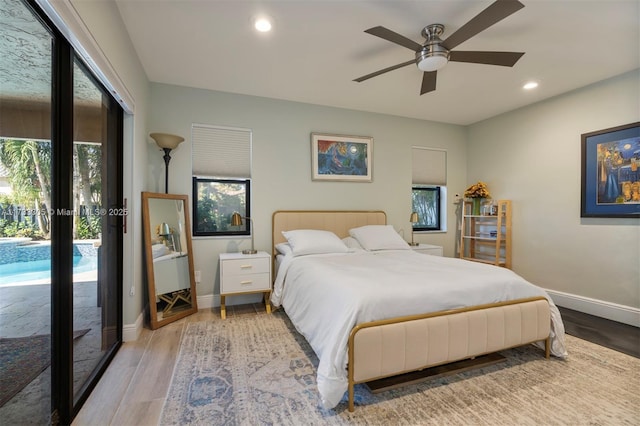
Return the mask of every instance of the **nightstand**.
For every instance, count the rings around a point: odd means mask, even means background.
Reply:
[[[412,246],[411,249],[419,253],[424,254],[438,256],[443,256],[443,247],[435,245],[425,244],[422,244],[422,243],[417,246]]]
[[[219,254],[220,276],[221,318],[226,319],[226,309],[225,302],[226,296],[256,293],[264,293],[264,299],[267,313],[271,313],[271,306],[269,300],[271,289],[271,257],[269,253],[261,251],[255,254],[229,253],[223,253]]]

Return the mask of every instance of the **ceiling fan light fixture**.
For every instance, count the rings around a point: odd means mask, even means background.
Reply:
[[[427,57],[422,58],[418,61],[417,65],[420,70],[424,72],[431,72],[436,71],[444,67],[448,62],[448,58],[446,54],[434,54]]]
[[[441,45],[442,41],[440,37],[444,30],[444,26],[440,24],[433,24],[426,27],[422,30],[422,35],[426,38],[426,42],[420,50],[416,51],[416,63],[419,69],[424,72],[431,72],[436,71],[444,67],[449,62],[449,50]]]

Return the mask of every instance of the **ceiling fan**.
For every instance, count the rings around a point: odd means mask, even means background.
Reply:
[[[521,52],[467,51],[452,51],[455,47],[524,7],[518,0],[497,0],[443,41],[440,37],[444,32],[444,24],[432,24],[425,27],[421,34],[427,41],[422,45],[382,26],[378,26],[365,30],[365,32],[415,51],[415,59],[398,64],[355,79],[356,82],[362,82],[371,78],[415,63],[423,73],[420,95],[436,90],[436,83],[437,71],[443,67],[450,61],[505,66],[512,67],[525,54]]]

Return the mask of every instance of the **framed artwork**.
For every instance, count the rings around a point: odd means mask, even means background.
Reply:
[[[312,180],[368,182],[372,182],[372,160],[373,138],[369,137],[337,135],[316,133],[311,133],[312,161]]]
[[[582,150],[581,179],[581,217],[605,217],[640,218],[640,122],[615,127],[581,135]]]

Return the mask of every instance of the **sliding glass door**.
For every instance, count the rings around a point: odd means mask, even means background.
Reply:
[[[125,211],[122,196],[122,109],[86,68],[71,46],[31,2],[16,0],[1,0],[0,6],[0,201],[0,419],[8,424],[69,424],[121,344],[122,324],[122,236]]]

